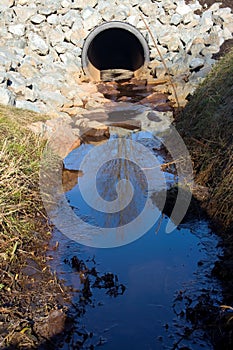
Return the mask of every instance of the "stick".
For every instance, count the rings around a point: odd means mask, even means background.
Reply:
[[[166,73],[167,73],[169,82],[172,87],[174,94],[175,99],[177,104],[178,110],[180,110],[180,106],[178,98],[176,91],[175,86],[172,80],[171,75],[164,59],[159,49],[153,34],[148,25],[143,15],[142,14],[140,8],[139,10],[140,16],[144,23],[151,37],[157,51],[164,66]]]

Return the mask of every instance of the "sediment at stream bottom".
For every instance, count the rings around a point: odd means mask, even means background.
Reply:
[[[233,303],[233,237],[232,233],[233,227],[233,146],[232,138],[233,124],[233,48],[226,55],[219,60],[203,83],[199,87],[186,106],[179,114],[176,119],[176,127],[183,138],[192,158],[196,183],[207,188],[208,194],[200,203],[211,219],[222,240],[223,255],[212,271],[213,275],[218,277],[222,281],[224,301],[227,304],[222,316],[217,321],[213,318],[220,314],[217,312],[212,319],[212,323],[217,322],[218,332],[221,339],[221,348],[228,349],[232,348],[233,340],[233,310],[231,307]],[[220,341],[217,339],[216,344]]]

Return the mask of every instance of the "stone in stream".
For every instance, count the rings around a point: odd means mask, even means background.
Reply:
[[[117,122],[111,122],[107,124],[111,127],[116,127],[125,129],[130,130],[136,131],[141,130],[141,122],[142,121],[138,120],[128,119],[130,120],[126,120]]]
[[[56,129],[56,130],[49,139],[49,148],[57,155],[63,159],[73,150],[81,145],[81,139],[77,134],[77,132],[73,130],[71,126],[66,124],[60,124]]]
[[[114,81],[118,81],[129,80],[134,77],[134,72],[129,70],[123,69],[109,69],[105,70],[102,70],[100,76],[102,81],[107,82]]]
[[[139,102],[141,104],[150,104],[154,105],[154,106],[159,104],[168,102],[168,96],[167,94],[159,93],[155,92],[146,97]]]
[[[89,120],[89,119],[85,117],[85,118],[77,120],[75,124],[78,129],[80,129],[80,134],[83,137],[90,139],[94,139],[95,140],[109,138],[110,134],[109,133],[109,127],[97,121],[93,120]]]
[[[63,168],[62,175],[62,184],[64,192],[67,192],[71,190],[78,182],[78,177],[82,176],[83,174],[83,172],[78,170],[71,170]]]

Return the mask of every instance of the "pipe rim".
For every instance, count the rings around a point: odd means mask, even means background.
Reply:
[[[144,55],[144,63],[142,67],[149,63],[150,59],[150,53],[149,46],[144,36],[143,35],[137,28],[130,24],[125,22],[117,21],[112,21],[110,22],[106,22],[99,25],[93,29],[92,30],[88,35],[85,40],[83,45],[81,58],[82,68],[86,76],[93,79],[93,77],[91,73],[89,68],[91,64],[88,58],[88,52],[89,46],[96,36],[100,33],[106,30],[115,28],[118,29],[122,29],[127,31],[134,35],[139,41],[142,46],[143,51]],[[93,68],[97,70],[96,68],[92,66]]]

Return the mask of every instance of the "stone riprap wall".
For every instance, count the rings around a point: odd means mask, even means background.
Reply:
[[[232,38],[233,28],[233,15],[229,8],[220,8],[220,3],[215,3],[209,10],[203,9],[198,0],[186,2],[182,0],[141,0],[99,0],[0,0],[0,103],[47,113],[61,113],[68,109],[80,108],[87,102],[90,92],[80,84],[81,66],[81,54],[84,41],[92,29],[106,21],[123,21],[136,27],[145,37],[149,45],[151,61],[148,68],[156,72],[156,78],[163,78],[165,71],[152,39],[140,15],[141,10],[156,40],[159,49],[167,65],[177,84],[177,91],[181,101],[194,90],[202,78],[207,74],[214,62],[212,55],[218,52],[221,45],[225,40]],[[93,92],[96,102],[95,109],[101,96],[95,91]]]

